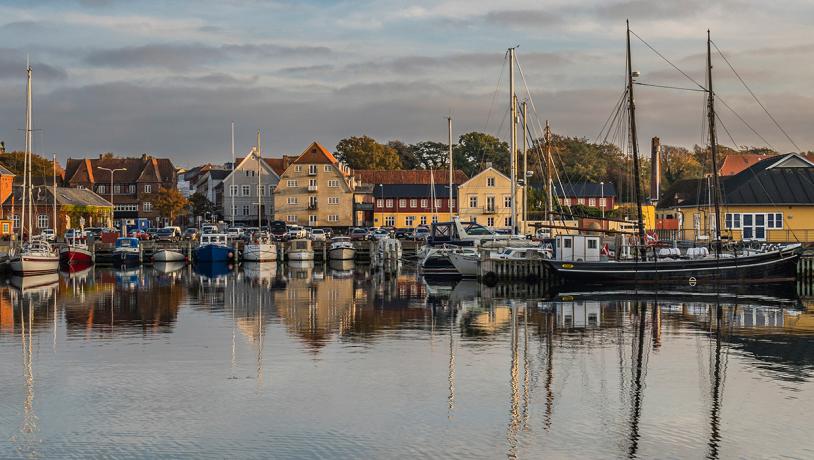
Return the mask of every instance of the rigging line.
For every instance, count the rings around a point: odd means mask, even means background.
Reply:
[[[741,150],[738,148],[739,144],[736,143],[733,137],[720,117],[717,113],[715,115],[717,120],[732,142],[734,147],[735,147],[735,150]]]
[[[777,151],[772,145],[751,126],[747,121],[730,106],[717,94],[715,94],[715,98],[728,109],[742,122],[757,136],[769,147],[773,150]]]
[[[707,89],[699,89],[682,87],[672,86],[667,85],[653,84],[638,82],[634,82],[634,85],[638,85],[643,86],[659,88],[668,89],[687,91],[698,92],[707,92]]]
[[[505,71],[508,51],[504,54],[504,58],[503,62],[496,87],[491,100],[486,122],[484,126],[484,132],[488,132],[488,127],[491,117],[492,112],[497,94],[499,90],[503,75]]]
[[[619,111],[625,96],[627,93],[627,88],[625,88],[620,97],[615,104],[611,112],[602,127],[600,131],[595,139],[594,143],[597,143],[604,133],[606,128],[609,128],[609,123],[612,126],[613,121],[617,115]]]
[[[711,42],[721,57],[727,64],[752,97],[772,121],[775,125],[798,151],[802,151],[800,148],[779,123],[771,114],[743,79],[723,53],[713,41]]]
[[[707,89],[697,81],[691,77],[685,72],[678,67],[658,51],[641,37],[632,30],[630,30],[630,33],[640,40],[644,44],[652,51],[666,62],[676,70],[703,90],[706,91]]]

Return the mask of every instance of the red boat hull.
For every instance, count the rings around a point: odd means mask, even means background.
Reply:
[[[65,247],[60,252],[60,264],[67,266],[89,266],[93,264],[93,257],[90,251],[82,248],[72,247]]]

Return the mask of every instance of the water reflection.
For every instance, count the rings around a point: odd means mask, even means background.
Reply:
[[[23,363],[21,375],[0,378],[8,392],[0,397],[0,406],[21,408],[0,417],[1,435],[15,441],[14,452],[0,444],[0,456],[55,456],[60,448],[79,449],[76,445],[59,445],[60,434],[39,421],[81,414],[87,407],[112,425],[84,432],[90,443],[98,430],[134,430],[121,415],[108,412],[92,398],[71,403],[76,386],[62,389],[58,374],[95,375],[114,388],[148,385],[147,377],[168,379],[155,396],[168,417],[202,416],[190,408],[207,404],[213,390],[227,403],[205,418],[231,439],[202,440],[200,450],[168,450],[170,456],[194,451],[223,457],[242,435],[221,426],[246,416],[300,440],[308,432],[349,432],[365,442],[341,452],[335,437],[314,438],[313,445],[333,457],[394,456],[384,443],[410,449],[405,439],[427,438],[416,456],[509,457],[573,456],[646,458],[667,457],[805,456],[805,450],[768,450],[753,434],[751,420],[771,420],[785,431],[766,428],[773,436],[803,443],[807,435],[790,427],[805,425],[788,402],[813,389],[814,308],[809,304],[715,298],[645,297],[571,298],[552,301],[537,296],[536,287],[525,285],[482,287],[473,281],[429,284],[409,270],[375,271],[349,263],[266,263],[213,267],[161,266],[124,270],[89,269],[52,278],[11,280],[0,288],[0,360]],[[100,359],[81,344],[105,343],[112,354]],[[162,436],[184,438],[172,424],[162,426]],[[757,394],[771,402],[745,405],[743,399]],[[111,355],[127,363],[122,367],[105,367]],[[49,395],[65,400],[57,405],[38,402]],[[263,456],[260,447],[231,455]],[[104,445],[95,445],[98,454],[116,456]],[[128,408],[137,411],[145,397],[142,393]],[[145,359],[143,349],[159,347],[154,356]],[[574,438],[588,432],[593,435],[574,446]],[[190,374],[189,380],[173,382],[182,371]],[[363,425],[374,434],[361,438]],[[328,415],[314,418],[323,405]],[[186,405],[185,412],[173,413],[174,408]],[[68,451],[70,457],[89,453]]]

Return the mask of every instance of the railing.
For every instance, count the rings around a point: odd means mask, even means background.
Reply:
[[[494,214],[497,212],[495,207],[493,206],[485,206],[487,207],[483,208],[483,213],[486,214]]]
[[[318,188],[317,185],[309,185],[308,188],[308,192],[317,192]]]
[[[309,170],[308,175],[311,176],[315,176],[317,175],[317,171],[315,170]]]
[[[310,210],[316,210],[317,208],[317,203],[312,203],[308,205],[307,209]]]

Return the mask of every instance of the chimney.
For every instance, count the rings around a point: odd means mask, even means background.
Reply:
[[[492,167],[492,162],[485,162],[485,166],[484,169],[488,169]]]
[[[660,139],[657,137],[653,137],[651,141],[651,166],[650,189],[650,199],[653,204],[657,203],[659,199],[660,185],[660,177],[661,171],[660,164],[661,150]]]

